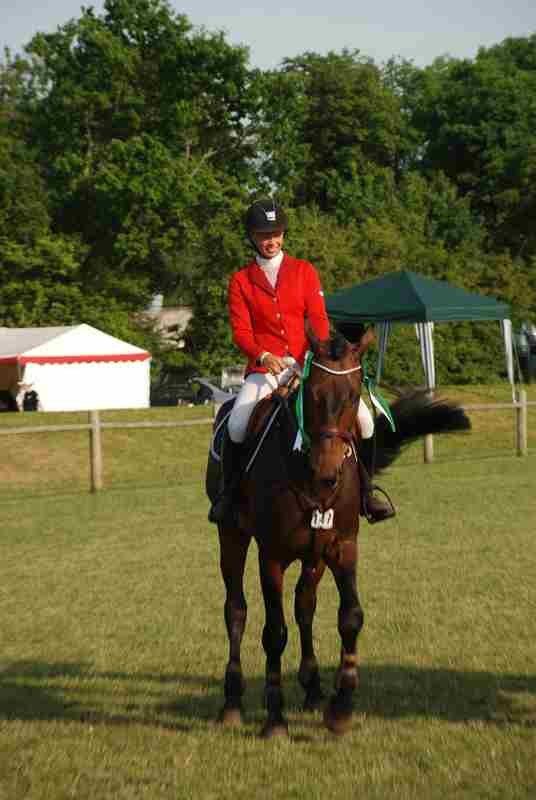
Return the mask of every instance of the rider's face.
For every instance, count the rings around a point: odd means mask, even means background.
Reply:
[[[284,232],[281,230],[270,233],[254,231],[252,233],[252,237],[261,255],[266,258],[272,258],[278,254],[282,247],[284,236]]]

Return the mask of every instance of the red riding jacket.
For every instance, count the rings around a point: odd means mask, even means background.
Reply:
[[[319,277],[312,264],[285,254],[279,269],[275,289],[271,285],[255,260],[231,276],[228,293],[228,303],[234,342],[248,358],[246,373],[267,371],[256,362],[262,353],[269,352],[280,357],[291,355],[302,365],[308,345],[305,329],[306,317],[315,335],[321,340],[329,337],[329,324]]]

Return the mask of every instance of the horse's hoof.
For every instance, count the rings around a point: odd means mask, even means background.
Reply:
[[[341,736],[345,734],[351,729],[352,723],[352,712],[343,712],[334,710],[329,703],[324,712],[324,724],[333,735]]]
[[[226,727],[239,727],[243,722],[241,709],[236,707],[230,708],[226,708],[224,707],[221,711],[218,718],[219,723]]]
[[[284,720],[283,720],[276,723],[266,722],[261,733],[261,738],[265,739],[278,738],[284,738],[288,737],[288,723]]]

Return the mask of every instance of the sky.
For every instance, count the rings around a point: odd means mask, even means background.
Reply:
[[[493,45],[510,36],[527,36],[536,32],[536,0],[446,0],[309,0],[295,0],[292,6],[276,0],[237,5],[230,0],[170,0],[171,8],[186,15],[192,24],[212,32],[223,30],[229,43],[249,46],[251,65],[263,69],[275,68],[286,58],[294,57],[307,51],[323,54],[331,50],[356,49],[379,64],[394,56],[409,59],[420,67],[430,63],[438,56],[448,55],[458,58],[474,58],[479,48]],[[0,0],[0,50],[9,47],[12,53],[19,52],[36,32],[51,32],[72,18],[79,18],[82,4],[101,12],[104,0],[50,0],[46,4],[39,0]]]

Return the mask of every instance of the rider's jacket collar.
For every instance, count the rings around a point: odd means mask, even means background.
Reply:
[[[281,249],[277,255],[270,259],[262,257],[258,254],[255,257],[256,262],[260,267],[265,269],[276,268],[280,266],[284,256],[284,254]]]

